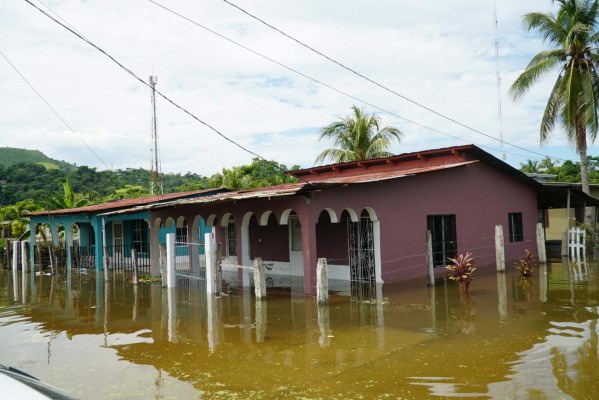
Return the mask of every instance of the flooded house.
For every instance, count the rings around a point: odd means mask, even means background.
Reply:
[[[316,265],[319,258],[327,259],[330,280],[334,282],[354,281],[380,283],[422,277],[426,276],[426,232],[431,231],[434,266],[439,277],[443,274],[446,261],[459,253],[473,252],[479,266],[495,266],[495,226],[503,226],[506,261],[522,258],[526,249],[537,252],[536,224],[543,221],[546,209],[566,206],[566,198],[562,190],[547,187],[474,145],[460,146],[401,154],[392,157],[314,167],[290,172],[298,179],[297,183],[240,191],[204,191],[193,194],[167,195],[172,197],[136,199],[127,204],[110,203],[82,209],[52,211],[49,215],[67,227],[78,223],[83,247],[86,229],[93,232],[95,243],[103,243],[102,222],[107,245],[117,246],[128,237],[132,246],[139,246],[140,238],[146,243],[149,266],[152,274],[159,275],[160,248],[166,230],[176,231],[177,264],[192,275],[202,273],[203,234],[211,230],[219,244],[224,267],[238,272],[238,279],[244,283],[249,279],[237,266],[251,266],[253,258],[260,257],[269,267],[268,275],[273,283],[296,278],[301,280],[305,294],[316,293]],[[32,229],[47,218],[46,213],[37,213],[31,220]],[[102,268],[100,248],[95,246],[96,269]],[[593,199],[577,191],[576,199],[592,204]],[[143,226],[147,236],[139,233],[138,220],[147,221]]]
[[[109,268],[120,269],[131,265],[131,249],[136,249],[141,269],[150,270],[149,213],[144,211],[123,213],[114,216],[106,215],[107,213],[139,206],[218,193],[226,189],[212,189],[150,196],[140,198],[126,199],[69,209],[55,210],[30,213],[29,227],[31,232],[39,232],[38,227],[42,226],[47,240],[64,246],[65,263],[69,266],[102,270],[105,260]],[[37,240],[41,240],[40,235],[30,235],[30,259],[33,265],[36,261],[35,246]],[[157,234],[164,239],[166,233],[177,231],[174,227],[164,228]],[[106,251],[104,256],[104,246]]]

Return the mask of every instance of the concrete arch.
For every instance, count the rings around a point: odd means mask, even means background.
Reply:
[[[347,207],[343,209],[348,212],[349,215],[352,222],[357,222],[359,221],[359,217],[353,208],[349,207]]]
[[[251,211],[249,211],[245,213],[243,218],[242,221],[242,227],[248,227],[250,223],[252,216],[254,216],[254,213]]]
[[[292,209],[285,209],[281,215],[279,223],[281,225],[287,225],[289,220],[289,217],[294,210]]]
[[[221,227],[226,227],[228,224],[230,219],[232,218],[232,214],[230,213],[226,213],[222,216],[221,221]]]
[[[63,231],[65,232],[65,239],[67,235],[68,236],[67,228],[65,226],[62,222],[56,222],[52,228],[51,234],[52,238],[52,242],[57,245],[61,240],[60,236],[60,232]]]
[[[262,226],[267,226],[269,218],[272,213],[272,211],[270,210],[266,210],[261,216],[259,221],[259,225]]]
[[[176,226],[177,228],[181,228],[186,225],[188,225],[185,217],[183,216],[179,216],[176,221]]]
[[[376,213],[373,208],[370,207],[366,207],[362,210],[367,212],[371,221],[374,222],[374,221],[378,221],[378,217]]]
[[[164,228],[168,229],[169,227],[170,229],[175,222],[175,220],[171,217],[167,217],[166,221],[164,223]]]
[[[206,220],[206,226],[209,227],[213,228],[215,225],[216,220],[216,216],[215,214],[211,214]]]
[[[201,243],[202,239],[200,230],[201,226],[201,222],[203,219],[203,217],[199,215],[196,215],[193,220],[191,228],[191,232],[189,234],[191,243]]]
[[[338,223],[339,221],[337,216],[334,210],[330,208],[325,208],[320,212],[325,211],[328,213],[330,220],[331,223]]]

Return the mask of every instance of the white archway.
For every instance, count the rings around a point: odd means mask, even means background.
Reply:
[[[322,211],[326,211],[328,213],[330,220],[331,223],[338,223],[338,218],[334,210],[330,208],[326,208]]]
[[[349,215],[352,222],[358,222],[359,220],[359,218],[356,212],[352,208],[348,207],[347,207],[343,209],[346,211],[347,211]]]
[[[292,209],[285,209],[281,215],[279,224],[282,225],[287,225],[289,220],[289,217],[294,210]]]
[[[269,218],[272,213],[272,211],[271,210],[267,210],[261,215],[259,223],[260,226],[267,226]]]

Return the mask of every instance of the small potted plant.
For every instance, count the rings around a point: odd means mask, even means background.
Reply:
[[[468,252],[465,254],[460,254],[455,258],[448,258],[450,264],[445,267],[447,270],[447,275],[449,279],[460,283],[461,286],[464,293],[468,294],[469,285],[473,279],[472,274],[476,269],[475,266],[475,260],[472,253]]]

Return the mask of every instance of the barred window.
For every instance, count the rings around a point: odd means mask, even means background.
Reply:
[[[522,217],[522,213],[518,212],[518,213],[508,213],[509,231],[509,242],[519,242],[523,241],[523,230]]]

